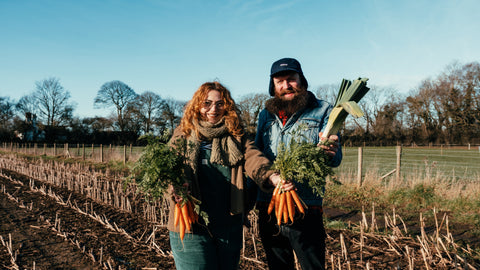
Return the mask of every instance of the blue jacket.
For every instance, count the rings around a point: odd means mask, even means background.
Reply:
[[[294,131],[301,125],[306,127],[303,133],[311,144],[318,144],[320,140],[319,136],[319,132],[324,130],[328,120],[328,116],[332,108],[330,104],[325,101],[314,98],[313,94],[309,95],[315,99],[307,108],[301,110],[292,115],[283,127],[282,121],[277,115],[265,109],[260,113],[255,141],[256,146],[265,154],[265,156],[273,162],[277,155],[278,145],[282,142],[288,145],[292,137],[292,131]],[[307,205],[322,205],[322,197],[314,194],[313,190],[309,187],[307,183],[300,183],[296,182],[297,192]],[[342,151],[340,147],[338,152],[330,161],[330,166],[335,167],[340,165],[342,158]],[[271,193],[269,194],[259,191],[257,201],[269,202],[271,198]]]

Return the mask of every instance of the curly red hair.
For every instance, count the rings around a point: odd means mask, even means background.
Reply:
[[[226,126],[230,134],[234,136],[242,136],[244,133],[240,117],[240,112],[231,96],[230,91],[218,82],[206,82],[200,86],[194,94],[191,100],[187,104],[180,125],[183,133],[189,136],[194,132],[200,139],[200,134],[193,124],[195,119],[197,121],[203,120],[200,111],[203,105],[203,103],[207,98],[208,93],[213,90],[220,92],[222,98],[225,104],[225,113],[224,117]]]

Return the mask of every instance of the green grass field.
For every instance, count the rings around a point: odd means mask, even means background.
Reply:
[[[469,150],[466,148],[421,148],[403,147],[401,158],[401,175],[403,178],[416,177],[434,178],[439,177],[455,180],[476,180],[480,179],[480,151],[477,147],[473,147]],[[377,175],[382,176],[395,169],[397,161],[396,147],[363,147],[363,174],[375,172]],[[358,148],[343,148],[344,155],[342,163],[336,170],[339,176],[357,174],[358,160]]]

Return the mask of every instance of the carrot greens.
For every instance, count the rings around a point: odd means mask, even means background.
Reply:
[[[184,139],[179,139],[170,145],[156,140],[150,140],[139,159],[133,168],[134,176],[141,190],[155,199],[161,198],[167,194],[174,192],[177,196],[181,197],[181,201],[176,201],[174,211],[174,227],[179,226],[180,236],[182,242],[186,232],[191,231],[192,224],[198,222],[198,217],[201,216],[207,225],[208,223],[208,217],[206,213],[200,210],[200,201],[191,195],[188,189],[188,182],[185,176],[185,169],[188,165],[188,152],[191,148]]]

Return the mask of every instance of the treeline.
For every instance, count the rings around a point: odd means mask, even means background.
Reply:
[[[179,124],[186,101],[165,99],[150,90],[137,94],[131,87],[120,81],[108,81],[100,87],[94,100],[94,107],[112,110],[110,115],[82,118],[74,116],[75,105],[71,102],[69,91],[63,88],[58,78],[48,78],[36,83],[34,92],[15,101],[7,97],[0,97],[0,141],[61,142],[107,144],[140,144],[138,138],[144,134],[150,133],[159,136],[170,132]],[[348,118],[342,133],[344,143],[358,145],[363,143],[380,145],[413,144],[480,144],[480,64],[476,62],[461,64],[456,62],[451,64],[438,76],[424,80],[407,94],[401,94],[394,88],[370,86],[371,90],[362,100],[360,104],[365,113],[365,117],[358,119]],[[266,91],[256,91],[262,94],[248,94],[236,100],[240,108],[247,132],[253,137],[259,114],[269,96]],[[316,89],[309,89],[320,98],[333,103],[339,85],[323,85]]]
[[[59,142],[107,144],[136,144],[140,135],[149,133],[160,135],[171,130],[178,125],[185,102],[172,99],[164,99],[154,92],[148,91],[138,94],[126,84],[118,80],[107,82],[100,87],[94,100],[94,107],[99,108],[111,109],[111,115],[81,118],[73,116],[74,106],[70,99],[70,92],[64,89],[58,78],[50,78],[36,82],[35,89],[31,94],[21,97],[18,101],[14,101],[7,97],[0,97],[0,141],[7,141],[45,142],[50,143]]]

